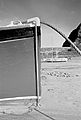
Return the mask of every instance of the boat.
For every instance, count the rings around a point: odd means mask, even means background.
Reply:
[[[51,61],[56,62],[67,62],[68,60],[68,58],[53,58],[53,60]]]

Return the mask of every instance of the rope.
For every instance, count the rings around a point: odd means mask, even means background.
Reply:
[[[56,28],[51,25],[48,25],[50,24],[43,22],[39,22],[42,24],[47,26],[51,28],[57,32],[65,39],[69,42],[70,42],[70,43],[79,54],[81,55],[81,51],[79,49],[70,39],[65,36],[65,34],[64,34]]]
[[[44,113],[39,110],[35,108],[33,109],[38,112],[48,118],[52,120],[56,120],[55,119],[51,117],[45,113]]]

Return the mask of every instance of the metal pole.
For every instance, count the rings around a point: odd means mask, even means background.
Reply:
[[[36,106],[40,105],[39,104],[39,66],[38,59],[39,61],[38,56],[39,56],[38,53],[38,43],[37,30],[37,25],[36,21],[33,21],[33,22],[35,25],[35,33],[36,45],[36,66],[37,78],[37,99]]]

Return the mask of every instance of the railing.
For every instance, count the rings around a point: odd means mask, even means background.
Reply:
[[[49,47],[51,48],[41,48],[40,54],[41,56],[41,62],[46,61],[47,61],[49,58],[52,63],[52,58],[57,58],[55,57],[62,58],[68,58],[77,57],[81,55],[79,54],[78,54],[76,50],[73,50],[69,51],[69,47],[63,47],[53,48]]]

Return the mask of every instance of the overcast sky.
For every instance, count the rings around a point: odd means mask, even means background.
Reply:
[[[0,25],[6,24],[7,23],[12,20],[18,20],[16,19],[23,20],[27,20],[25,19],[37,16],[42,20],[40,21],[47,21],[45,22],[49,23],[57,28],[63,32],[67,37],[71,31],[81,22],[81,0],[0,0]],[[55,46],[53,47],[61,46],[64,40],[55,32],[47,27],[43,26],[42,27],[42,47],[46,47]]]

